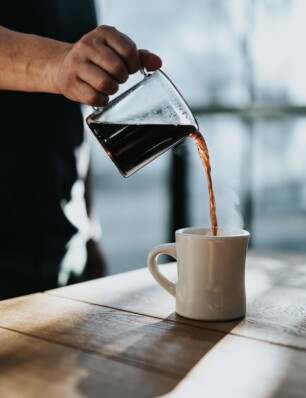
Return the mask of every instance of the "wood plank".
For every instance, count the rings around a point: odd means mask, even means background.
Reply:
[[[168,312],[174,309],[174,299],[155,283],[147,268],[137,270],[79,284],[56,289],[48,291],[48,293],[76,299],[98,304],[110,306],[121,309],[133,309],[143,311],[143,303],[146,299],[145,305],[156,309],[156,313],[170,314]],[[300,254],[291,254],[279,252],[260,252],[256,251],[249,254],[247,259],[246,274],[246,278],[248,298],[252,299],[262,292],[274,286],[280,286],[306,289],[306,255]],[[174,281],[178,278],[175,263],[167,265],[162,265],[161,268],[164,274]],[[155,293],[159,291],[158,296],[152,298],[150,293]],[[160,288],[156,289],[156,285]],[[160,298],[162,302],[160,305]]]
[[[235,336],[227,335],[208,353],[170,393],[164,397],[207,397],[266,398],[304,398],[306,386],[306,358],[305,351],[289,348]]]
[[[90,303],[128,311],[136,313],[145,314],[161,318],[165,318],[173,312],[175,303],[174,298],[157,284],[147,269],[145,268],[133,271],[86,282],[48,291],[46,293],[58,296],[70,298]],[[162,266],[164,274],[175,281],[177,272],[174,264]]]
[[[306,349],[306,291],[300,289],[280,287],[275,287],[264,292],[258,297],[249,303],[246,318],[241,321],[238,325],[231,329],[231,333],[242,336],[250,337],[274,343],[282,344],[293,347]],[[213,326],[214,330],[224,330],[231,327],[232,322],[225,326],[220,323]]]
[[[278,251],[280,252],[270,251],[257,251],[251,252],[247,260],[247,270],[254,270],[258,275],[260,274],[267,284],[274,286],[280,286],[306,289],[306,254],[300,253],[293,253]]]
[[[99,397],[105,398],[110,397],[132,397],[153,397],[170,392],[177,383],[177,381],[164,375],[158,374],[91,353],[78,350],[14,332],[0,329],[0,396],[7,398],[37,398],[46,397],[50,398]]]
[[[34,398],[43,396],[54,397],[135,397],[139,398],[160,396],[169,397],[199,397],[208,396],[212,398],[230,397],[243,398],[286,398],[290,397],[305,398],[306,351],[293,349],[241,337],[228,335],[223,338],[201,357],[189,372],[177,379],[136,367],[88,351],[80,350],[17,333],[0,329],[0,394],[5,397],[29,397]],[[176,355],[175,349],[169,355]],[[196,329],[189,326],[190,330]]]
[[[201,329],[141,315],[130,313],[53,296],[41,294],[29,295],[0,303],[0,327],[24,333],[50,341],[57,342],[70,347],[79,348],[100,354],[106,357],[113,358],[161,374],[176,378],[184,377],[196,363],[224,337],[224,333],[208,331]]]
[[[201,322],[188,320],[175,314],[175,299],[162,289],[153,279],[146,268],[139,270],[46,292],[49,294],[61,296],[96,304],[170,320],[181,323],[194,325],[201,328],[220,331],[286,345],[297,347],[306,348],[306,255],[278,253],[257,253],[249,255],[247,262],[246,283],[248,307],[246,318],[238,322]],[[174,281],[176,277],[176,266],[172,264],[162,267],[164,273]]]
[[[137,270],[77,284],[47,291],[46,293],[63,297],[65,297],[119,309],[126,310],[137,313],[147,313],[154,316],[165,318],[174,311],[174,298],[157,284],[147,269],[143,268]],[[177,272],[174,264],[162,266],[164,274],[175,281]]]

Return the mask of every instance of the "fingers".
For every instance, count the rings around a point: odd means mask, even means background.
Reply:
[[[117,83],[121,84],[127,81],[129,75],[129,71],[125,63],[114,51],[105,45],[97,49],[92,53],[90,58],[92,62],[96,65],[102,70],[106,71],[110,77],[112,77]]]
[[[75,87],[73,92],[71,92],[71,99],[76,100],[90,106],[95,106],[99,107],[104,106],[108,103],[109,99],[110,98],[106,95],[96,90],[91,86],[85,82],[81,80],[79,80],[77,85]]]
[[[146,50],[141,49],[141,50],[137,51],[139,52],[140,61],[142,66],[143,66],[149,71],[154,71],[161,68],[162,64],[162,62],[159,56]]]
[[[140,63],[139,56],[136,45],[130,38],[113,27],[107,26],[101,26],[96,29],[104,35],[105,42],[109,48],[111,48],[121,59],[125,64],[130,75],[136,72],[140,69]]]
[[[125,82],[130,74],[137,72],[142,66],[144,66],[151,71],[159,69],[161,67],[162,63],[161,59],[156,55],[146,50],[138,50],[134,42],[129,37],[110,26],[101,26],[83,37],[80,41],[86,46],[86,50],[91,61],[104,70],[120,84]]]
[[[82,50],[86,52],[90,60],[102,69],[103,69],[119,83],[125,82],[130,74],[135,73],[140,67],[139,55],[135,43],[128,37],[114,28],[107,26],[101,26],[84,36],[80,41],[80,46]]]
[[[56,84],[62,94],[71,99],[91,105],[96,106],[102,106],[106,104],[108,100],[108,96],[116,93],[119,88],[119,84],[125,83],[130,74],[137,72],[143,66],[151,72],[160,68],[162,63],[160,58],[156,55],[146,50],[138,50],[135,44],[129,37],[112,27],[106,26],[100,26],[82,37],[79,41],[72,45],[66,50],[58,68],[56,68]]]
[[[83,81],[90,85],[95,90],[107,95],[112,95],[116,93],[119,88],[119,84],[105,71],[101,69],[94,64],[90,63],[87,63],[80,66],[78,73],[79,78]]]

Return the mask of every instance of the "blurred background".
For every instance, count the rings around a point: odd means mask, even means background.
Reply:
[[[300,251],[306,251],[306,2],[302,0],[170,0],[157,0],[149,3],[139,0],[97,0],[99,23],[112,25],[128,35],[138,44],[138,48],[146,48],[160,55],[163,60],[163,69],[185,97],[196,117],[209,148],[219,227],[243,227],[251,232],[250,247]],[[204,172],[194,142],[188,139],[127,179],[122,177],[92,134],[88,131],[92,145],[93,167],[94,205],[103,229],[102,248],[108,260],[109,275],[146,266],[147,253],[154,245],[173,241],[175,228],[190,226],[210,226],[207,186]],[[136,74],[122,87],[121,92],[141,79],[141,74]],[[91,113],[91,108],[84,108],[84,115]]]

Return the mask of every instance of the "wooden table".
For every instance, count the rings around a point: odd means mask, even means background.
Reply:
[[[208,322],[190,321],[174,314],[174,299],[157,284],[146,269],[138,270],[72,286],[0,302],[0,398],[37,397],[140,397],[224,397],[228,398],[267,397],[306,397],[306,256],[281,253],[250,253],[248,257],[246,281],[247,285],[248,313],[245,319],[231,322]],[[176,270],[174,263],[162,267],[169,277],[175,278]]]

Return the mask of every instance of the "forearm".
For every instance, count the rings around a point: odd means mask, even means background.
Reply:
[[[9,90],[39,92],[61,93],[54,77],[54,67],[69,49],[72,45],[65,43],[42,37],[13,31],[0,26],[0,90]]]
[[[109,101],[109,96],[118,92],[119,84],[125,82],[130,74],[137,72],[142,64],[149,70],[155,70],[161,67],[161,61],[159,57],[145,50],[139,50],[130,38],[112,27],[106,26],[101,26],[86,34],[75,43],[70,44],[34,35],[15,32],[0,26],[0,90],[10,90],[55,93],[63,95],[71,100],[94,106],[103,106]]]

